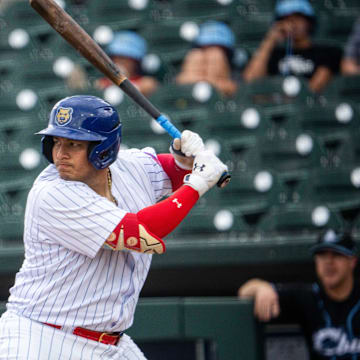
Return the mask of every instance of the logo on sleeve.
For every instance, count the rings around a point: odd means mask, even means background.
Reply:
[[[177,208],[181,208],[182,207],[182,203],[179,202],[177,198],[176,198],[171,201],[177,205]]]
[[[59,107],[56,112],[55,118],[58,125],[63,126],[70,122],[72,120],[72,116],[73,110],[72,108]]]

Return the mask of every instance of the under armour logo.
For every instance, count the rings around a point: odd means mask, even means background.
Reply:
[[[201,171],[199,172],[203,171],[206,166],[207,165],[203,164],[200,166],[196,163],[195,162],[193,169],[193,170],[200,169],[199,171]]]
[[[177,208],[181,208],[182,204],[182,203],[179,202],[177,198],[176,198],[171,201],[174,203],[176,203],[177,207]]]

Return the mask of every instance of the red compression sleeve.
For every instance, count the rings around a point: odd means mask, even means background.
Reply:
[[[144,208],[137,213],[137,217],[140,223],[142,223],[152,233],[161,238],[167,235],[179,225],[179,224],[185,217],[199,198],[198,192],[189,186],[184,185],[168,198],[154,205]]]
[[[173,191],[177,190],[183,183],[183,179],[185,175],[189,174],[192,170],[185,170],[179,167],[175,162],[175,161],[174,157],[170,154],[158,154],[157,157],[164,170],[167,174],[171,180],[172,186]]]

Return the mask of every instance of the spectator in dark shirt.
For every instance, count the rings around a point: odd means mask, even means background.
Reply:
[[[189,51],[184,59],[180,73],[176,77],[177,84],[188,84],[205,81],[215,87],[218,91],[226,96],[230,96],[234,94],[237,88],[237,84],[232,75],[232,57],[235,44],[235,38],[233,33],[229,26],[222,22],[216,21],[208,21],[200,25],[199,35],[195,38],[194,48]]]
[[[355,244],[350,234],[334,232],[336,231],[329,229],[319,236],[318,243],[311,249],[313,254],[318,282],[311,285],[299,284],[286,285],[274,284],[258,279],[251,279],[241,286],[238,292],[239,298],[254,297],[254,314],[262,321],[268,321],[276,317],[281,322],[300,324],[308,346],[311,360],[351,360],[360,358],[360,287],[354,273],[357,261]]]
[[[360,75],[360,16],[355,23],[351,34],[349,38],[345,47],[344,54],[341,65],[342,74],[347,75]]]
[[[317,44],[312,41],[312,37],[316,24],[316,17],[313,9],[310,3],[306,0],[280,0],[275,7],[275,21],[263,40],[244,71],[243,76],[245,81],[250,82],[256,79],[269,75],[292,75],[307,78],[310,89],[315,92],[320,92],[328,83],[334,74],[339,72],[342,53],[341,49],[334,46]]]

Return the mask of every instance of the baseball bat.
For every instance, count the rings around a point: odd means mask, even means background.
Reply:
[[[154,119],[174,138],[180,138],[181,134],[179,130],[136,88],[127,77],[122,74],[110,58],[103,50],[81,26],[64,10],[53,0],[29,0],[31,6],[70,44],[79,52],[94,66],[99,70],[131,98]],[[231,176],[228,172],[224,172],[216,185],[222,187],[226,186],[230,180]]]

